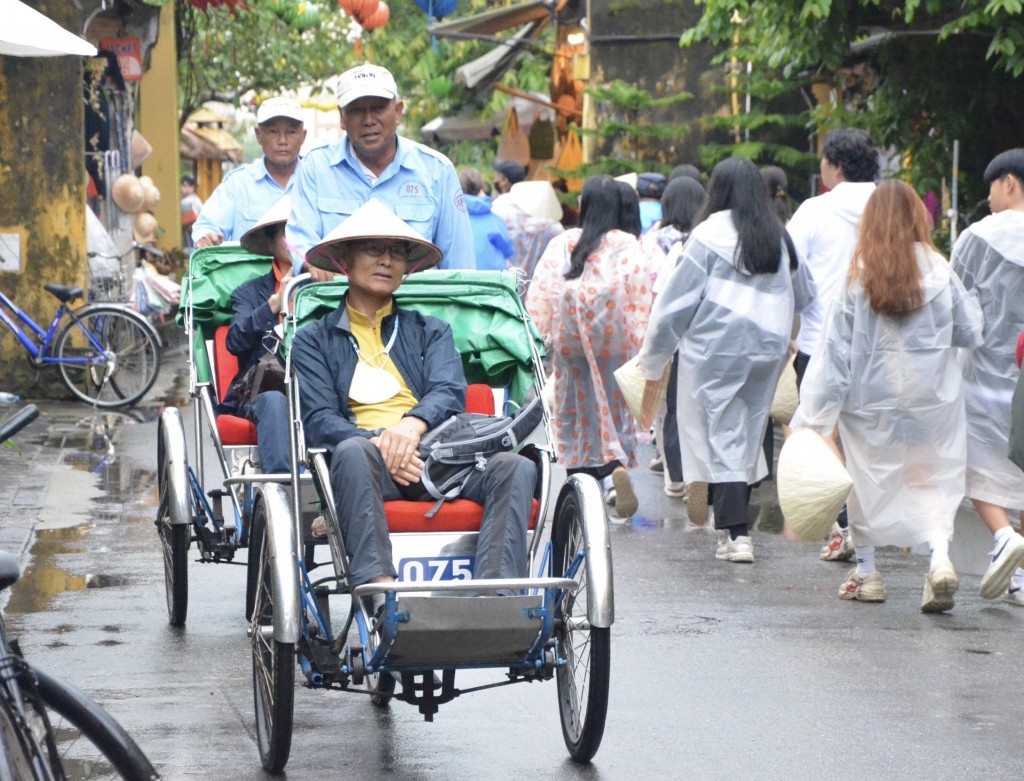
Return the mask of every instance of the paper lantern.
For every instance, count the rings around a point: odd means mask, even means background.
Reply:
[[[338,0],[339,5],[345,14],[347,16],[351,18],[354,14],[353,7],[353,0]]]
[[[353,18],[361,25],[363,25],[364,20],[377,10],[379,0],[349,0],[352,9],[350,15]]]
[[[144,189],[138,178],[132,174],[123,174],[116,179],[111,188],[111,195],[114,202],[121,210],[130,213],[139,212],[143,207],[145,194]]]
[[[426,13],[431,14],[439,20],[455,11],[457,3],[456,0],[416,0],[417,6]]]
[[[390,8],[383,0],[379,0],[376,10],[364,19],[361,24],[365,29],[370,30],[376,29],[385,25],[388,21],[390,17]]]

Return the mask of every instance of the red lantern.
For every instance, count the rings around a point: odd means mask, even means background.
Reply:
[[[390,8],[383,0],[379,0],[378,6],[361,24],[366,30],[372,30],[384,26],[388,21],[390,17]]]
[[[348,0],[352,10],[350,16],[356,20],[361,26],[365,19],[373,14],[377,9],[378,0]]]
[[[353,15],[353,0],[338,0],[338,3],[342,10],[344,11],[345,15],[351,18]]]

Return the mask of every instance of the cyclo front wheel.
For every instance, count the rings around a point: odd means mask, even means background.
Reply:
[[[293,726],[295,647],[293,643],[278,642],[274,637],[274,623],[275,607],[273,589],[273,571],[270,542],[267,537],[267,514],[265,502],[259,501],[254,509],[250,539],[256,543],[250,550],[250,556],[256,551],[256,558],[249,562],[250,569],[255,562],[254,588],[250,626],[250,637],[252,648],[252,671],[258,747],[263,768],[272,774],[283,770],[288,760]]]
[[[114,306],[92,306],[75,313],[57,338],[55,354],[63,382],[74,396],[98,408],[113,408],[132,405],[141,399],[155,383],[160,368],[161,356],[159,340],[147,322],[137,313]]]
[[[188,486],[185,435],[180,413],[176,408],[167,408],[161,415],[158,427],[157,457],[159,497],[156,524],[162,548],[165,579],[165,590],[169,623],[174,626],[185,625],[188,603],[188,551],[191,535],[191,494]]]
[[[588,616],[588,588],[587,563],[584,557],[573,577],[579,585],[575,593],[566,593],[555,621],[554,634],[558,656],[567,661],[555,671],[563,736],[570,755],[576,761],[589,762],[596,753],[602,740],[607,712],[610,675],[610,628],[591,626]],[[563,576],[579,551],[586,551],[584,531],[583,497],[574,490],[565,494],[558,507],[552,530],[553,556],[553,575]]]

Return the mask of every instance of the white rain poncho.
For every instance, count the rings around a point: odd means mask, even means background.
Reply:
[[[968,434],[967,496],[1003,507],[1017,509],[1024,507],[1024,473],[1007,457],[1011,401],[1019,372],[1015,359],[1017,337],[1024,328],[1024,211],[1005,210],[971,225],[959,238],[952,252],[951,265],[969,291],[976,289],[984,315],[984,345],[972,353],[965,369]]]
[[[655,303],[639,360],[646,379],[658,379],[678,347],[680,358],[678,372],[678,420],[684,473],[688,481],[755,483],[768,474],[762,444],[772,398],[788,351],[794,316],[813,296],[813,283],[801,267],[792,278],[785,249],[777,273],[754,275],[741,266],[737,256],[738,236],[729,211],[720,211],[696,226],[682,249],[682,257]]]
[[[791,427],[808,427],[827,437],[838,423],[853,487],[847,502],[854,545],[914,545],[938,536],[952,537],[955,512],[965,492],[966,430],[963,380],[956,348],[972,348],[981,342],[982,311],[941,255],[919,245],[918,260],[922,275],[923,307],[899,319],[874,313],[859,282],[855,282],[833,303],[825,319],[823,331],[801,385],[800,404]]]

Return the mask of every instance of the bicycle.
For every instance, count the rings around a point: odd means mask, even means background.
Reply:
[[[15,638],[8,638],[4,621],[0,616],[0,781],[65,781],[76,778],[117,777],[134,781],[157,781],[160,777],[140,748],[110,714],[76,688],[36,668],[25,659]],[[35,405],[28,405],[0,425],[0,443],[4,442],[39,415]],[[20,571],[17,560],[8,553],[0,550],[0,590],[8,588],[19,579]]]
[[[98,408],[112,408],[132,405],[144,396],[155,383],[160,368],[162,342],[156,330],[148,320],[125,305],[112,303],[89,304],[75,309],[68,305],[84,295],[83,288],[49,283],[44,289],[58,299],[60,305],[47,330],[40,326],[0,290],[0,320],[14,335],[27,352],[32,365],[38,369],[53,365],[58,366],[63,383],[74,396]]]

